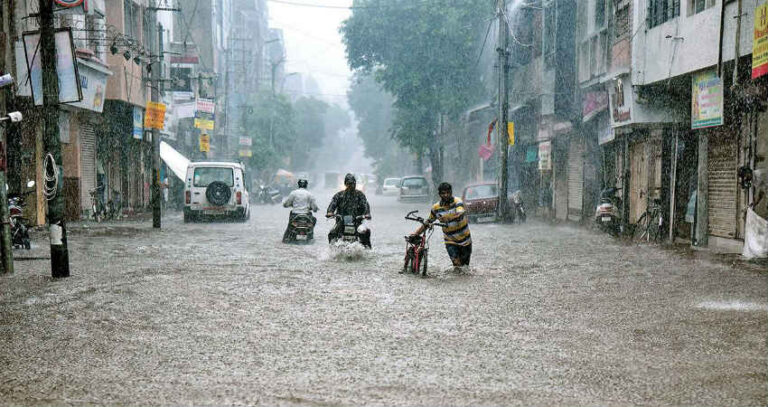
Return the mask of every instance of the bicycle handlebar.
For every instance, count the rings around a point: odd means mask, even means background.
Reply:
[[[409,212],[405,217],[406,220],[409,220],[421,223],[426,226],[431,227],[437,226],[444,227],[449,226],[445,224],[437,222],[430,222],[420,217],[414,217],[412,216],[413,214],[418,212],[418,210],[416,210]]]

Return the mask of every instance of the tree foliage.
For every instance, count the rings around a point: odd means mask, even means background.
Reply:
[[[353,15],[343,23],[341,30],[347,50],[348,63],[352,69],[372,74],[385,90],[393,95],[395,108],[392,131],[399,143],[418,153],[440,148],[434,145],[434,135],[439,115],[457,116],[480,96],[482,86],[475,66],[480,40],[478,33],[492,14],[492,3],[486,0],[458,0],[448,3],[443,0],[424,0],[416,2],[401,0],[390,0],[385,3],[377,0],[355,0]],[[439,170],[437,163],[433,161],[433,169]]]

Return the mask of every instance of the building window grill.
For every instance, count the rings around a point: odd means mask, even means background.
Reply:
[[[662,24],[680,15],[680,0],[650,0],[648,4],[648,27],[651,28]],[[699,1],[697,0],[689,0],[692,1]]]

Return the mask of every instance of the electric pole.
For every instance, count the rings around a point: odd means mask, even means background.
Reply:
[[[45,187],[49,187],[48,182],[55,184],[51,196],[46,196],[48,205],[47,216],[49,231],[52,274],[54,278],[66,277],[70,275],[69,266],[66,229],[64,218],[65,203],[58,177],[61,173],[62,167],[62,159],[59,130],[59,86],[56,66],[57,54],[55,44],[55,35],[53,5],[53,0],[38,0],[40,20],[40,51],[42,71],[43,110],[44,120],[43,147],[47,153],[44,168],[47,177],[49,172],[56,177],[53,181],[46,181]],[[49,162],[48,154],[53,159]],[[49,170],[49,165],[55,166]]]
[[[508,162],[508,130],[507,126],[508,118],[508,82],[509,64],[508,59],[509,55],[508,50],[508,29],[505,16],[506,9],[505,0],[497,0],[498,28],[498,42],[497,47],[499,71],[499,78],[497,136],[497,140],[499,159],[499,171],[498,175],[499,193],[499,198],[497,208],[497,217],[503,221],[508,220],[507,180],[508,176],[507,162]]]
[[[160,77],[162,69],[163,55],[163,28],[161,24],[157,23],[157,9],[154,1],[150,2],[150,26],[157,31],[149,30],[152,34],[150,40],[151,57],[150,65],[156,61],[156,65],[151,71],[151,102],[161,102],[160,97]],[[153,228],[157,229],[161,228],[161,199],[160,168],[160,135],[158,129],[153,125],[151,130],[152,138],[152,200]]]
[[[8,205],[7,189],[3,186],[7,184],[6,173],[8,162],[6,153],[7,139],[7,133],[4,125],[0,130],[0,217],[3,221],[0,230],[0,250],[2,255],[0,273],[5,273],[9,274],[14,272],[11,236],[9,221],[10,216]],[[8,1],[3,1],[1,7],[0,11],[2,18],[2,26],[0,26],[0,74],[4,75],[10,72],[13,65],[13,60],[11,48],[12,42],[10,38],[11,34],[10,26],[12,9]],[[12,87],[7,87],[9,89],[0,91],[0,115],[5,115],[7,111],[7,102],[12,96],[11,92]]]

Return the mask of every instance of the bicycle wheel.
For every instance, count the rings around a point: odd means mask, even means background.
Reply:
[[[648,225],[648,241],[652,240],[653,242],[657,242],[660,236],[663,222],[663,218],[660,211],[655,211]]]
[[[426,278],[427,274],[428,262],[428,249],[424,249],[422,253],[421,264],[421,276]]]
[[[411,272],[415,274],[419,273],[422,257],[422,252],[418,250],[414,250],[414,254],[411,267]]]
[[[412,265],[413,257],[413,249],[414,248],[410,247],[406,249],[406,254],[404,259],[404,263],[402,271],[402,273],[406,273],[410,271],[410,266]]]
[[[643,239],[647,237],[648,233],[648,228],[649,218],[647,210],[641,216],[638,220],[635,226],[633,238],[638,241]]]

